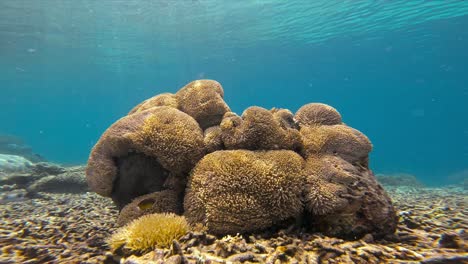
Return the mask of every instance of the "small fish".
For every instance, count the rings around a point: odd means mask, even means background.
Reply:
[[[139,209],[142,210],[146,210],[151,209],[153,205],[155,202],[155,200],[151,199],[146,199],[144,200],[138,204]]]

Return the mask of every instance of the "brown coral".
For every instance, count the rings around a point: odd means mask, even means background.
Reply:
[[[295,120],[302,126],[327,125],[334,125],[341,124],[342,122],[340,113],[334,108],[328,105],[320,103],[310,103],[303,106],[296,112],[295,116]]]
[[[372,149],[372,145],[369,139],[359,131],[346,125],[335,125],[327,126],[307,126],[301,127],[300,132],[302,136],[304,149],[302,154],[306,157],[319,154],[323,154],[336,155],[353,164],[358,163],[365,165],[367,165],[367,158],[369,153]]]
[[[224,92],[221,84],[213,80],[197,80],[188,84],[182,88],[175,94],[180,110],[192,116],[200,125],[202,129],[205,129],[212,126],[219,125],[224,114],[231,110],[223,100]]]
[[[281,128],[286,129],[284,130],[291,129],[298,130],[299,128],[298,123],[295,121],[294,116],[290,110],[278,108],[274,108],[269,111],[273,114],[273,115],[275,119],[280,123]]]
[[[371,172],[366,168],[352,165],[338,156],[324,155],[326,156],[310,156],[306,162],[306,170],[305,201],[306,209],[315,229],[324,232],[329,235],[350,238],[357,238],[367,233],[373,233],[376,237],[384,234],[394,232],[396,225],[395,212],[392,206],[391,201],[383,189],[377,182]]]
[[[260,107],[249,107],[240,117],[231,111],[223,99],[223,89],[218,82],[210,80],[198,80],[188,84],[175,94],[167,93],[155,96],[143,102],[130,111],[129,115],[118,121],[106,131],[91,152],[87,170],[87,180],[92,190],[112,198],[121,210],[118,223],[123,224],[149,213],[164,212],[183,213],[191,223],[204,223],[210,232],[220,235],[253,232],[282,225],[305,215],[312,230],[320,231],[333,236],[355,238],[367,233],[379,236],[395,231],[396,222],[395,212],[387,195],[368,168],[368,155],[373,146],[364,134],[342,123],[341,116],[332,106],[316,103],[303,105],[294,116],[288,109],[277,109],[267,110]]]
[[[155,107],[124,117],[111,126],[102,136],[91,152],[86,172],[88,184],[92,190],[104,196],[113,196],[117,203],[121,207],[137,196],[163,189],[162,185],[169,174],[179,175],[188,173],[204,153],[203,133],[197,123],[193,118],[178,110],[170,107]]]
[[[136,106],[128,113],[129,115],[135,113],[150,109],[151,108],[161,106],[167,106],[171,107],[176,108],[178,107],[178,103],[177,100],[173,94],[169,93],[163,93],[150,98],[142,102]]]
[[[298,150],[301,146],[301,138],[298,130],[294,128],[294,122],[289,111],[276,109],[269,111],[260,107],[250,107],[244,111],[241,118],[233,113],[226,113],[221,123],[222,137],[224,145],[227,149],[271,150],[285,149],[292,150]]]
[[[244,150],[236,150],[232,151],[218,151],[207,155],[198,163],[191,176],[184,201],[185,214],[189,222],[202,222],[206,224],[210,232],[217,234],[230,234],[250,232],[264,229],[289,219],[297,217],[302,211],[301,192],[303,181],[302,171],[304,161],[299,155],[291,151],[282,150],[276,151],[257,152]]]
[[[124,207],[121,211],[117,220],[117,225],[122,226],[144,215],[156,213],[174,213],[179,215],[183,213],[182,202],[182,198],[180,194],[173,190],[162,190],[164,191],[156,192],[140,196]]]
[[[210,153],[215,151],[224,149],[224,144],[222,140],[222,131],[220,127],[218,126],[208,127],[204,132],[204,141],[205,145],[206,153]]]
[[[347,185],[351,185],[356,180],[354,175],[356,172],[353,166],[338,157],[330,156],[311,156],[306,161],[305,173],[306,177],[305,192],[305,205],[307,211],[314,215],[324,215],[336,213],[343,209],[351,203],[343,196],[348,193]]]

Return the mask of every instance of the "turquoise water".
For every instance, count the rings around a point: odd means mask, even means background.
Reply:
[[[21,137],[37,153],[49,160],[62,163],[75,164],[86,162],[90,150],[105,129],[141,101],[155,94],[176,91],[191,80],[205,78],[219,80],[225,89],[225,100],[239,115],[247,106],[258,105],[266,108],[279,107],[295,110],[307,102],[324,102],[340,110],[346,123],[362,131],[372,140],[374,147],[371,157],[371,167],[378,173],[412,173],[430,185],[461,181],[468,168],[468,50],[468,1],[272,1],[187,1],[55,1],[1,0],[0,7],[0,133]]]

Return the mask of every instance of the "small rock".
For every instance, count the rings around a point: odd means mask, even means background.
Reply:
[[[84,173],[80,172],[67,172],[57,175],[53,175],[44,177],[36,181],[30,186],[28,187],[28,191],[34,193],[40,192],[63,193],[83,193],[88,191],[88,185]]]
[[[402,220],[402,223],[406,225],[408,228],[413,229],[417,228],[421,226],[420,223],[416,222],[411,216],[412,214],[413,213],[404,211],[400,213],[400,216]]]
[[[256,251],[257,249],[258,253],[262,254],[267,252],[266,247],[259,243],[255,243],[255,246],[254,244]]]
[[[29,172],[33,166],[33,163],[30,161],[21,156],[17,155],[0,154],[0,171],[7,172],[7,173],[16,172],[16,173],[21,172]]]
[[[183,253],[182,249],[179,243],[175,240],[173,240],[171,248],[171,255],[182,255]]]
[[[23,201],[28,199],[26,190],[22,189],[16,189],[18,190],[7,191],[9,192],[4,192],[0,193],[0,204],[5,204],[10,202],[14,202]]]
[[[231,249],[227,243],[221,240],[220,240],[216,242],[215,253],[218,257],[226,258],[233,254],[232,253]]]
[[[443,233],[445,234],[442,234],[438,242],[439,247],[444,248],[452,248],[457,249],[461,247],[460,243],[460,239],[458,235],[453,233],[452,234],[448,233]]]
[[[203,244],[205,245],[209,245],[213,244],[216,240],[216,237],[212,235],[207,234],[204,240],[203,239]]]
[[[184,248],[187,249],[193,247],[197,247],[195,246],[199,245],[199,242],[197,238],[193,238],[191,239],[185,244]]]
[[[178,240],[181,242],[186,242],[190,240],[191,238],[192,240],[192,234],[193,233],[189,232],[185,235],[183,236]]]
[[[242,263],[246,261],[256,261],[256,258],[254,254],[249,252],[245,253],[241,253],[230,256],[227,260],[227,262],[231,262],[236,263],[240,262]]]
[[[180,264],[184,263],[181,261],[183,260],[182,256],[178,255],[173,255],[175,256],[172,256],[166,259],[164,263],[173,264]]]
[[[464,256],[438,256],[429,258],[421,261],[421,264],[457,264],[468,263],[468,256],[466,255],[462,255]]]
[[[373,234],[369,234],[369,233],[365,235],[362,239],[364,242],[368,243],[372,243],[374,240],[373,236],[371,235]]]
[[[284,251],[285,254],[292,257],[293,256],[295,255],[297,251],[297,247],[293,245],[288,245]]]

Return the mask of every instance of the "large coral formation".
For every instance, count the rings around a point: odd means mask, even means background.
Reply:
[[[264,229],[288,219],[292,219],[298,217],[302,211],[301,190],[303,183],[303,177],[302,173],[304,160],[295,152],[283,150],[279,151],[260,151],[235,150],[231,151],[218,151],[205,156],[197,165],[192,173],[185,201],[185,213],[190,222],[201,222],[206,224],[210,232],[217,234],[232,234],[248,232]]]
[[[260,107],[250,107],[240,116],[232,112],[223,99],[223,89],[218,82],[210,80],[199,80],[190,83],[174,94],[161,94],[147,100],[137,106],[125,117],[119,120],[106,131],[91,152],[87,170],[87,180],[92,190],[102,195],[111,197],[121,210],[118,222],[121,225],[148,214],[169,212],[184,215],[189,223],[204,223],[210,232],[219,235],[256,232],[262,230],[292,224],[304,224],[311,231],[318,231],[335,236],[354,239],[369,233],[377,237],[394,232],[397,220],[391,201],[368,167],[368,155],[373,145],[363,133],[344,124],[338,111],[332,107],[324,104],[314,103],[303,106],[294,114],[286,109],[275,109],[267,110]]]

